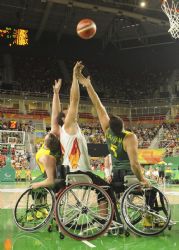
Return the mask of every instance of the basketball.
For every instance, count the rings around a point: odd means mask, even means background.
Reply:
[[[89,19],[83,19],[78,23],[77,28],[77,33],[80,38],[87,40],[87,39],[91,39],[96,33],[96,25],[93,20]]]

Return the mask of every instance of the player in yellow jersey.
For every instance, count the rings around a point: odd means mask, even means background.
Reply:
[[[120,117],[111,115],[109,116],[105,108],[101,102],[91,83],[90,77],[85,78],[80,70],[77,77],[79,81],[87,90],[89,96],[93,104],[96,109],[101,126],[105,134],[106,140],[108,147],[112,160],[112,173],[108,172],[107,180],[112,186],[117,196],[120,197],[120,193],[124,191],[124,178],[126,175],[130,175],[134,174],[142,185],[149,188],[150,184],[149,181],[145,178],[142,172],[140,164],[138,160],[138,140],[135,134],[129,131],[125,131],[123,121]],[[146,227],[150,227],[152,224],[152,217],[146,216],[143,221],[143,225]],[[155,199],[155,193],[149,201],[150,204],[154,203]]]
[[[37,153],[36,156],[36,161],[40,169],[42,174],[32,181],[31,188],[36,189],[42,187],[49,187],[55,190],[56,186],[56,181],[57,175],[56,166],[61,163],[61,155],[60,144],[59,140],[54,134],[50,132],[46,136],[44,140],[44,143]],[[39,208],[33,216],[30,212],[27,215],[27,220],[30,221],[34,220],[34,216],[38,219],[40,219],[48,216],[48,212],[46,208]],[[46,202],[46,197],[42,193],[35,201],[36,206],[37,205],[41,205]],[[32,192],[32,199],[34,196],[34,192]]]
[[[54,133],[53,129],[45,136],[44,141],[44,143],[38,151],[36,155],[36,161],[41,171],[42,175],[41,175],[34,180],[32,182],[31,188],[36,189],[42,187],[49,187],[56,191],[62,186],[64,186],[64,180],[61,181],[63,182],[56,182],[57,176],[57,166],[62,164],[61,163],[61,148],[59,139]],[[44,217],[48,215],[48,213],[47,209],[42,208],[37,211],[35,216],[39,219]],[[59,80],[55,82],[56,88],[60,89],[61,85],[61,80]],[[30,212],[27,216],[27,220],[30,221],[34,219]],[[37,203],[42,201],[41,196],[36,202]],[[45,199],[45,197],[42,198]]]
[[[35,183],[32,184],[32,188],[35,189],[41,187],[53,187],[55,183],[56,175],[56,168],[57,164],[60,164],[61,157],[60,148],[60,142],[58,138],[54,134],[50,132],[46,136],[44,140],[44,144],[41,147],[36,154],[36,161],[42,173],[42,175],[36,179],[35,178]]]
[[[145,186],[150,186],[149,182],[147,181],[142,173],[140,164],[139,164],[137,151],[138,149],[138,141],[136,135],[133,133],[124,129],[124,125],[122,119],[117,116],[109,116],[105,108],[101,102],[91,83],[90,77],[85,78],[80,70],[77,77],[79,81],[82,85],[86,87],[89,96],[93,104],[96,109],[101,126],[105,134],[106,139],[109,151],[111,155],[112,160],[113,174],[113,178],[111,174],[106,177],[109,183],[118,181],[123,182],[124,180],[124,176],[134,173],[139,181]],[[120,192],[119,190],[115,190],[116,192]]]
[[[45,136],[44,143],[38,151],[36,155],[36,161],[42,173],[42,175],[35,180],[33,181],[32,188],[35,189],[41,187],[52,187],[55,185],[55,181],[57,177],[57,165],[61,165],[61,148],[60,144],[59,137],[57,137],[54,131],[54,126],[51,126],[52,128],[50,132]],[[61,85],[61,79],[57,80],[59,81],[55,81],[54,89],[54,93],[56,90],[60,91]],[[52,124],[54,118],[52,113],[52,118],[51,116]],[[54,102],[52,103],[52,107],[53,109]]]

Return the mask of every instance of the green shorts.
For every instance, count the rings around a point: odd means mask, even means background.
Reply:
[[[34,180],[31,181],[31,183],[35,183],[40,182],[46,179],[47,177],[45,173],[42,174],[34,179]]]
[[[63,179],[56,179],[54,186],[49,189],[52,189],[56,194],[61,188],[65,187],[66,183],[65,185],[65,180]],[[35,183],[40,182],[46,179],[47,177],[45,173],[42,174],[34,179],[35,180],[31,181],[31,183]]]

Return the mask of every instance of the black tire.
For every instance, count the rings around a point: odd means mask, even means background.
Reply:
[[[57,200],[56,211],[56,218],[57,222],[60,227],[61,231],[68,236],[77,240],[89,240],[94,239],[100,236],[106,232],[112,220],[114,211],[112,202],[110,198],[106,192],[100,187],[94,184],[86,183],[77,183],[79,184],[74,184],[66,188],[60,195]],[[100,201],[107,209],[106,213],[103,217],[99,215],[99,205]]]
[[[60,231],[59,237],[61,237],[59,238],[63,240],[65,237]]]
[[[32,190],[32,188],[28,188],[24,193],[23,192],[17,201],[13,212],[14,218],[14,220],[17,226],[22,230],[30,232],[33,232],[38,230],[45,226],[49,221],[50,220],[54,210],[55,202],[55,198],[54,193],[50,190],[46,188],[41,188],[36,190]],[[44,211],[45,209],[46,214],[41,213],[41,218],[37,216],[38,211]],[[30,214],[31,217],[32,215],[31,220],[27,218]]]
[[[163,193],[159,189],[155,187],[151,187],[150,189],[146,189],[140,186],[140,184],[134,184],[125,191],[122,197],[121,202],[121,217],[123,221],[132,232],[138,235],[143,236],[152,236],[157,235],[164,231],[168,226],[171,216],[171,210],[167,199]],[[136,220],[132,219],[134,214],[136,216]],[[150,217],[150,223],[145,221]],[[130,196],[133,196],[133,199],[130,199]]]
[[[53,225],[49,225],[48,228],[48,232],[51,233],[53,231],[52,226]]]
[[[128,237],[130,236],[130,233],[127,231],[125,231],[125,236]]]

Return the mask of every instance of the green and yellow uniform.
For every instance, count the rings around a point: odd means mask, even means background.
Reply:
[[[160,164],[158,165],[159,171],[165,171],[165,164]]]
[[[43,156],[47,155],[51,155],[51,153],[49,149],[44,148],[44,144],[43,144],[36,154],[36,161],[42,173],[46,172],[45,171],[45,169],[42,163],[40,163],[39,159]]]
[[[124,146],[124,138],[128,135],[132,134],[134,133],[124,130],[123,130],[119,136],[116,136],[110,128],[106,131],[106,140],[110,154],[111,154],[112,162],[113,169],[127,170],[131,170],[129,158]]]
[[[46,177],[45,168],[41,162],[39,160],[42,156],[49,155],[51,155],[55,157],[56,161],[56,165],[62,164],[61,163],[61,152],[60,148],[59,151],[54,153],[53,151],[53,153],[49,150],[51,149],[46,149],[43,144],[36,154],[36,161],[42,173],[43,174],[39,176],[32,182],[39,182],[45,179]]]
[[[31,194],[32,194],[32,198],[33,198],[36,205],[38,205],[38,209],[36,209],[35,214],[33,211],[33,215],[30,210],[27,214],[27,221],[32,221],[38,219],[46,218],[47,217],[49,213],[46,207],[47,199],[47,193],[46,191],[42,189],[40,192],[39,190],[37,195],[35,195],[36,191],[37,190],[33,190]],[[60,164],[61,164],[61,149],[59,148],[58,152],[53,152],[53,153],[48,149],[45,148],[43,144],[36,154],[36,161],[40,169],[42,174],[33,180],[32,183],[40,182],[46,179],[45,167],[44,166],[39,160],[42,156],[49,155],[51,155],[55,157],[56,161],[56,166]],[[56,188],[55,184],[52,188],[52,190],[54,190],[55,192]],[[45,207],[44,205],[45,202]]]

